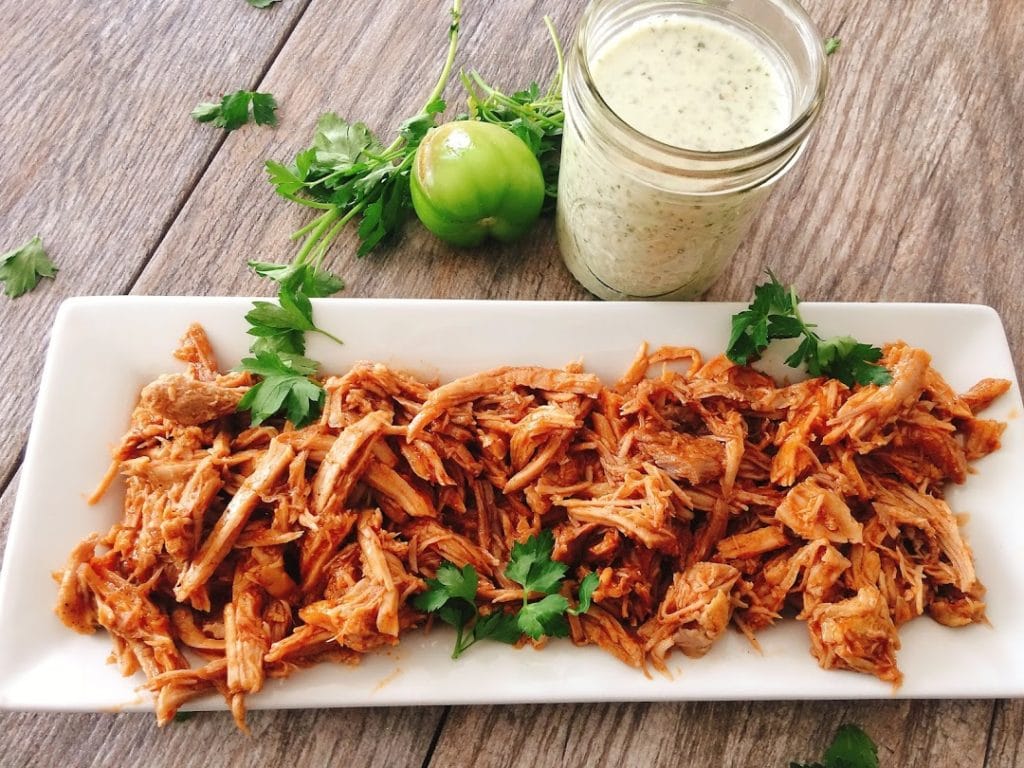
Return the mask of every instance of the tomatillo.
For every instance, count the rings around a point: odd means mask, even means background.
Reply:
[[[521,236],[537,219],[544,201],[545,183],[539,162],[525,143],[513,133],[497,125],[469,120],[447,123],[430,130],[417,149],[410,176],[411,196],[417,216],[427,229],[442,239],[457,246],[476,246],[489,236],[503,242],[509,242]]]

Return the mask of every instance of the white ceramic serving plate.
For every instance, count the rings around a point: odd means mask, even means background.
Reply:
[[[1024,611],[1020,610],[1024,572],[1024,497],[1020,492],[1024,453],[1021,395],[1017,383],[986,415],[1008,421],[1002,450],[976,464],[977,474],[948,494],[953,510],[970,515],[965,530],[975,552],[979,576],[987,586],[990,625],[949,630],[923,616],[902,628],[899,661],[906,680],[898,690],[865,675],[821,670],[809,653],[805,625],[790,620],[760,634],[760,654],[737,632],[729,632],[703,660],[671,656],[672,679],[656,674],[650,679],[599,650],[556,640],[541,652],[482,642],[455,663],[448,658],[453,635],[446,628],[410,633],[397,648],[366,657],[360,667],[321,665],[282,681],[269,681],[262,693],[247,700],[253,709],[414,704],[579,701],[1024,696]],[[77,541],[119,519],[119,494],[113,490],[99,506],[89,508],[83,500],[108,467],[108,450],[121,436],[140,388],[159,374],[182,368],[170,355],[187,324],[199,320],[207,330],[224,368],[235,365],[248,346],[243,317],[250,301],[242,298],[75,298],[63,304],[55,323],[0,577],[0,708],[56,710],[148,709],[149,697],[136,691],[142,676],[125,679],[106,660],[112,646],[104,632],[84,637],[65,628],[54,616],[55,586],[51,576]],[[694,345],[710,356],[723,349],[737,304],[344,300],[319,301],[315,309],[318,323],[347,341],[343,348],[315,338],[309,352],[331,371],[342,371],[355,360],[373,359],[419,374],[447,379],[501,364],[561,365],[578,359],[608,382],[614,380],[630,361],[639,343]],[[875,344],[898,338],[932,351],[935,365],[958,391],[987,376],[1016,378],[1002,325],[995,311],[977,305],[805,304],[804,313],[824,334],[849,333]],[[195,709],[223,708],[219,697],[193,702]]]

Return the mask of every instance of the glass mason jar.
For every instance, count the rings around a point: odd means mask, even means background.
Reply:
[[[828,76],[822,38],[798,1],[787,0],[594,0],[585,12],[567,62],[563,92],[565,119],[556,220],[559,245],[566,265],[583,286],[602,299],[692,299],[703,293],[725,269],[775,182],[795,165],[822,104]],[[778,70],[790,98],[790,121],[781,129],[755,145],[721,151],[703,151],[672,146],[642,133],[611,110],[595,81],[591,65],[609,42],[639,23],[676,14],[730,27],[758,46]]]

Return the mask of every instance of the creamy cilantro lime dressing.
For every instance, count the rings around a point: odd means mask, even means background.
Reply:
[[[700,179],[683,191],[658,179],[645,179],[600,146],[586,121],[574,119],[569,103],[561,166],[557,226],[563,256],[568,267],[586,288],[602,298],[692,298],[706,290],[739,245],[769,187],[733,190],[705,186]],[[619,118],[649,138],[681,149],[715,152],[748,148],[777,135],[793,118],[793,99],[787,74],[777,54],[752,31],[702,12],[651,15],[615,33],[590,57],[589,66],[596,92]]]
[[[676,147],[706,151],[732,150],[757,144],[785,128],[791,117],[791,96],[782,72],[755,39],[721,22],[695,16],[657,15],[625,30],[601,50],[589,66],[599,93],[618,116],[647,136]]]

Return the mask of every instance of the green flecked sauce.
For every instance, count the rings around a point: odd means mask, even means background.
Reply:
[[[771,137],[785,127],[791,118],[791,96],[783,75],[767,53],[755,40],[732,27],[708,18],[664,15],[654,17],[630,27],[610,41],[589,64],[599,93],[618,116],[647,136],[676,147],[706,151],[723,151],[752,146]]]
[[[557,231],[564,260],[572,273],[589,291],[603,298],[692,298],[701,294],[719,276],[749,228],[771,185],[733,192],[693,194],[670,189],[624,166],[614,154],[604,151],[587,126],[569,118],[568,113],[561,161]],[[705,14],[654,14],[614,34],[588,61],[596,90],[617,116],[645,136],[678,148],[709,152],[735,150],[753,146],[781,132],[792,120],[793,102],[790,81],[778,56],[751,31]]]

